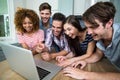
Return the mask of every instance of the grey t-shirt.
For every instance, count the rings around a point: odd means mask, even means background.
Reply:
[[[117,69],[120,70],[120,24],[114,24],[113,27],[113,33],[112,42],[105,48],[102,41],[101,40],[96,43],[98,44],[96,44],[99,49],[102,50],[105,55]]]

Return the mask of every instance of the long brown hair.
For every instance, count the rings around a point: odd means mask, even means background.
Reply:
[[[79,37],[78,39],[77,35],[75,39],[73,39],[67,35],[66,36],[68,43],[69,46],[72,52],[73,51],[75,54],[75,56],[79,56],[84,54],[81,48],[80,49],[79,41]],[[79,32],[82,32],[86,30],[86,27],[82,28],[79,21],[74,15],[71,15],[67,17],[64,23],[64,24],[67,23],[71,25],[76,28]]]

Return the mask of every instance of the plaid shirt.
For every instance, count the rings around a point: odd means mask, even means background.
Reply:
[[[64,50],[68,52],[70,52],[70,48],[68,46],[67,39],[66,41],[65,34],[63,33],[61,34],[60,39],[57,39],[56,35],[55,37],[52,31],[52,28],[49,28],[46,32],[46,36],[45,43],[46,47],[50,50],[48,51],[51,51],[51,49],[53,41],[54,41],[59,48],[61,49],[59,50]]]

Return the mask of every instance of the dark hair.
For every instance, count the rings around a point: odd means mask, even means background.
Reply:
[[[26,31],[23,27],[23,22],[26,17],[30,19],[32,21],[34,28],[33,27],[33,32],[39,30],[39,17],[35,11],[28,9],[20,9],[22,10],[18,10],[15,14],[14,22],[15,24],[16,30],[22,33],[25,33]]]
[[[39,11],[43,10],[48,9],[50,10],[50,14],[51,12],[51,6],[46,2],[42,3],[39,7]]]
[[[65,19],[66,18],[64,14],[60,13],[55,13],[52,18],[53,22],[55,20],[57,20],[62,22],[62,26],[63,26]]]
[[[68,44],[70,48],[75,54],[75,56],[78,56],[83,55],[83,52],[81,48],[80,47],[79,42],[79,38],[77,37],[74,39],[73,39],[67,35],[66,36],[68,43]],[[71,25],[76,28],[79,32],[85,31],[86,30],[85,26],[83,29],[81,26],[79,20],[73,15],[71,15],[67,17],[65,21],[65,23],[67,23]]]
[[[83,20],[90,23],[91,24],[96,27],[100,26],[95,22],[95,19],[97,19],[104,24],[102,25],[105,26],[107,22],[111,19],[114,19],[115,14],[116,10],[114,5],[112,4],[114,3],[108,2],[98,2],[86,10],[84,14],[83,15]]]

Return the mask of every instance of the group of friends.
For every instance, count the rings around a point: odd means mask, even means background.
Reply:
[[[46,61],[50,61],[50,60],[54,59],[59,63],[56,65],[63,67],[63,73],[67,76],[77,79],[82,79],[89,80],[87,79],[94,80],[119,80],[120,78],[120,73],[106,72],[102,73],[98,72],[92,72],[84,71],[83,68],[89,63],[94,63],[102,59],[103,56],[106,56],[111,63],[115,66],[118,71],[120,70],[120,24],[114,24],[114,18],[116,10],[114,5],[110,2],[98,2],[93,5],[90,7],[83,13],[82,18],[83,21],[85,26],[81,26],[80,22],[79,21],[74,15],[70,15],[66,17],[65,16],[64,14],[57,12],[59,13],[54,13],[52,17],[51,7],[48,3],[44,2],[44,3],[40,4],[39,9],[40,17],[38,16],[36,12],[30,9],[21,8],[16,11],[14,20],[18,41],[21,45],[23,48],[31,50],[33,54],[33,56],[37,54],[41,54],[42,59]],[[80,65],[80,67],[79,68],[76,66]]]

